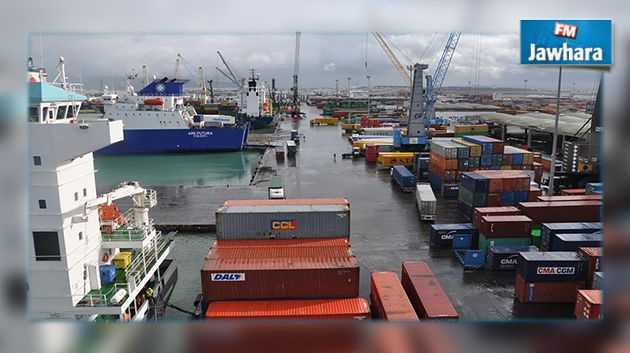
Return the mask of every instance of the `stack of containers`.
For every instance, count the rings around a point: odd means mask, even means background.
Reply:
[[[602,270],[600,266],[602,254],[602,247],[580,247],[578,252],[587,262],[587,271],[586,278],[589,284],[593,281],[595,274]]]
[[[323,319],[366,318],[371,316],[366,301],[359,297],[359,264],[351,252],[349,243],[350,205],[346,199],[294,199],[290,200],[229,200],[217,212],[217,240],[205,259],[201,272],[202,294],[207,318],[306,318]]]
[[[469,152],[468,167],[471,170],[475,169],[480,167],[480,159],[482,151],[481,146],[472,142],[457,138],[458,139],[452,139],[452,141],[463,146],[468,147]]]
[[[586,287],[586,275],[587,263],[575,252],[544,252],[520,252],[517,260],[515,290],[515,295],[518,300],[524,303],[575,303],[577,291]]]
[[[462,140],[471,142],[481,146],[481,150],[480,167],[488,167],[488,169],[493,169],[497,170],[501,168],[503,161],[504,144],[503,141],[484,136],[464,135]]]
[[[433,186],[438,190],[443,197],[454,197],[454,190],[458,189],[458,182],[461,178],[462,173],[468,170],[469,166],[469,147],[465,145],[454,142],[448,139],[431,140],[431,150],[429,158],[429,170],[428,177]]]
[[[530,190],[530,179],[528,175],[518,171],[496,171],[478,170],[478,171],[464,173],[461,180],[458,199],[458,208],[463,215],[470,219],[472,218],[473,209],[476,207],[486,207],[513,206],[528,199]]]
[[[601,231],[604,225],[600,222],[582,222],[568,223],[543,223],[541,226],[541,232],[540,249],[543,251],[547,251],[551,249],[551,239],[557,234],[580,233],[593,233]]]
[[[501,169],[508,170],[532,170],[533,161],[534,157],[533,153],[526,150],[521,149],[510,146],[504,146],[503,159],[503,165]]]
[[[480,221],[478,226],[479,230],[478,250],[485,250],[490,246],[529,246],[532,242],[531,238],[532,222],[528,217],[521,215],[517,215],[497,216],[490,215],[486,216],[481,216]]]

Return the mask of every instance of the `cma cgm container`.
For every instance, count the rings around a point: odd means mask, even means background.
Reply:
[[[552,235],[562,233],[566,234],[571,233],[595,233],[600,231],[604,228],[602,222],[576,222],[574,223],[543,223],[541,226],[541,250],[546,251],[550,249],[550,243]]]
[[[396,273],[392,272],[373,272],[371,275],[371,292],[370,296],[373,307],[374,316],[379,319],[395,321],[418,321],[418,317]]]
[[[454,235],[471,235],[474,243],[474,239],[478,236],[478,230],[473,224],[469,223],[459,223],[455,224],[432,224],[430,232],[430,242],[431,246],[452,246],[452,240]]]
[[[405,261],[402,265],[402,285],[408,296],[418,316],[424,319],[458,319],[458,314],[426,262],[422,261]]]
[[[558,282],[585,281],[586,277],[587,264],[585,260],[579,256],[577,252],[521,252],[517,259],[517,272],[526,282]]]
[[[430,184],[428,183],[420,183],[416,185],[416,205],[420,215],[420,219],[423,220],[435,221],[437,214],[437,201],[434,194]]]
[[[517,273],[515,283],[515,296],[520,302],[527,303],[575,303],[577,291],[585,287],[585,282],[581,281],[551,282],[530,282],[523,279],[520,274]]]
[[[538,247],[531,246],[488,246],[486,254],[487,254],[486,261],[486,267],[491,270],[516,270],[518,255],[521,252],[529,252],[538,251]]]
[[[340,319],[348,319],[369,320],[371,317],[370,309],[367,300],[360,298],[345,298],[341,299],[321,299],[299,300],[273,300],[251,301],[215,301],[208,304],[205,317],[208,319],[296,319],[300,320],[307,319],[317,319],[321,320]]]
[[[344,257],[334,258],[326,257],[318,258],[309,252],[305,251],[303,257],[291,258],[257,258],[205,259],[201,272],[203,299],[208,300],[242,300],[275,299],[352,298],[359,296],[359,265],[354,257]]]
[[[577,294],[574,314],[577,319],[586,319],[597,320],[602,319],[602,312],[601,308],[603,300],[603,292],[600,290],[579,290]]]
[[[258,239],[281,238],[312,238],[349,237],[350,231],[350,207],[347,199],[297,199],[295,200],[244,200],[240,202],[228,201],[216,212],[217,239]]]

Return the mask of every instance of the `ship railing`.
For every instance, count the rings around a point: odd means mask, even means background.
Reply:
[[[63,87],[63,83],[59,82],[53,82],[55,83],[51,83],[51,85],[76,93],[83,94],[84,92],[84,84],[80,83],[67,83],[65,84],[65,88]]]
[[[142,241],[149,235],[153,228],[152,225],[154,220],[150,219],[148,224],[143,226],[142,228],[137,228],[133,226],[135,219],[133,209],[130,209],[126,211],[113,221],[107,221],[101,222],[101,232],[103,241]],[[155,190],[147,190],[147,194],[153,193],[153,198],[156,199]],[[145,201],[145,203],[151,203],[152,201]],[[148,196],[149,200],[152,196]],[[109,231],[105,229],[109,227]],[[121,222],[124,225],[120,226]]]
[[[124,289],[128,292],[127,293],[126,298],[129,294],[129,285],[126,283],[115,283],[111,289],[105,293],[96,293],[92,294],[82,295],[82,300],[76,306],[83,307],[97,307],[116,306],[120,306],[124,301],[124,297],[116,303],[112,303],[111,300],[119,290]]]
[[[160,256],[170,245],[173,239],[175,233],[173,232],[164,235],[158,231],[155,237],[151,240],[149,244],[142,249],[141,253],[136,256],[125,271],[126,278],[131,287],[135,288],[140,281],[146,276],[151,268],[158,260]]]

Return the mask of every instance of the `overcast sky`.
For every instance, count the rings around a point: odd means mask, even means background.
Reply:
[[[147,66],[150,75],[173,77],[177,52],[183,56],[185,64],[180,66],[180,78],[192,78],[185,65],[196,74],[198,66],[204,67],[206,79],[218,80],[221,87],[230,85],[214,68],[220,64],[216,51],[220,50],[231,66],[244,77],[250,68],[256,68],[266,82],[276,77],[277,88],[288,88],[291,84],[294,62],[295,33],[280,34],[205,34],[183,35],[31,35],[30,54],[39,66],[43,52],[44,64],[52,80],[56,74],[55,66],[60,55],[65,58],[67,75],[72,82],[82,81],[88,89],[99,89],[101,81],[110,88],[119,89],[123,86],[125,74],[133,70],[141,75],[143,65]],[[305,87],[334,87],[337,78],[341,89],[347,87],[347,77],[351,77],[351,86],[367,84],[366,74],[371,75],[370,85],[403,85],[404,82],[372,35],[364,33],[342,34],[307,33],[302,34],[300,56],[300,86]],[[525,78],[528,88],[555,88],[557,84],[557,69],[519,66],[519,39],[517,34],[462,34],[443,86],[467,86],[470,80],[472,85],[523,88]],[[387,38],[405,55],[399,55],[403,65],[418,61],[430,64],[429,73],[433,73],[445,43],[446,33],[404,34],[387,34]],[[576,90],[592,91],[596,75],[592,70],[568,69],[563,72],[563,89],[571,90],[574,81]],[[134,85],[138,89],[141,84],[140,76]],[[367,70],[365,65],[367,45]]]

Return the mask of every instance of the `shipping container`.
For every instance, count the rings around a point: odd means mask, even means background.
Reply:
[[[458,144],[468,147],[469,153],[469,157],[480,157],[481,155],[481,146],[472,142],[466,141],[463,140],[458,138],[459,139],[452,139],[452,141]]]
[[[557,202],[523,202],[518,204],[518,208],[535,223],[579,222],[598,222],[601,217],[602,201],[567,201]]]
[[[604,225],[600,222],[578,222],[570,223],[543,223],[541,226],[541,244],[540,249],[547,252],[550,248],[550,241],[553,234],[566,233],[564,234],[573,233],[593,233],[601,231]]]
[[[210,302],[206,311],[205,319],[289,319],[293,320],[316,319],[322,320],[341,319],[346,319],[369,320],[371,317],[368,301],[362,298],[344,298],[342,299],[321,299],[299,300],[269,300],[247,301],[218,301]]]
[[[462,200],[458,200],[457,209],[463,216],[469,220],[473,219],[472,218],[473,206],[467,203]],[[462,189],[461,187],[460,190]]]
[[[393,321],[418,321],[418,317],[396,273],[392,272],[373,272],[371,275],[371,292],[370,297],[372,305],[374,316],[379,319]]]
[[[560,191],[560,195],[585,195],[586,193],[586,189],[584,188],[580,188],[582,189],[563,189]]]
[[[243,206],[231,206],[227,203],[216,211],[217,239],[258,239],[281,238],[309,238],[350,237],[350,208],[347,203],[337,202],[328,203],[315,201],[309,205],[306,200],[300,200],[291,205],[291,200],[263,200],[270,202],[257,205]]]
[[[477,250],[486,250],[490,246],[528,246],[534,244],[531,237],[496,237],[488,238],[480,233],[478,239]]]
[[[478,236],[478,232],[476,227],[470,223],[460,223],[458,224],[432,224],[430,232],[430,242],[431,246],[443,246],[450,247],[452,243],[453,236],[457,234],[467,234],[473,236],[474,239]]]
[[[216,240],[214,243],[213,248],[261,248],[265,247],[278,248],[285,248],[296,247],[300,248],[309,247],[350,247],[350,244],[347,238],[308,238],[304,239],[270,239],[248,240]]]
[[[416,182],[414,175],[404,166],[396,165],[392,167],[391,174],[392,181],[393,181],[400,187],[403,192],[413,192],[415,188]]]
[[[594,273],[593,276],[591,288],[594,289],[598,289],[602,290],[604,289],[603,282],[603,272],[599,271]]]
[[[453,143],[449,140],[434,139],[430,141],[430,147],[431,151],[444,158],[445,159],[458,159],[458,147],[465,147],[465,146]]]
[[[586,194],[589,195],[599,195],[603,194],[603,183],[587,183],[586,186]]]
[[[349,201],[344,198],[314,198],[310,199],[296,199],[274,200],[259,199],[249,200],[226,200],[223,205],[224,207],[237,206],[279,206],[324,205],[344,205],[349,207],[350,205]]]
[[[267,258],[205,259],[201,272],[202,291],[204,300],[241,300],[274,299],[353,298],[359,296],[359,265],[354,257],[336,258],[299,257],[297,258]]]
[[[437,216],[437,201],[434,194],[430,184],[426,183],[418,183],[416,186],[416,206],[419,212],[421,220],[435,221]]]
[[[592,290],[584,289],[582,290],[578,290],[576,299],[575,308],[574,314],[577,319],[584,319],[597,320],[602,319],[602,314],[603,292],[600,290]]]
[[[537,197],[537,201],[542,201],[546,202],[555,201],[599,201],[603,199],[602,195],[563,195],[559,196],[541,196]]]
[[[213,247],[207,257],[210,259],[268,259],[272,258],[279,259],[292,259],[308,257],[315,258],[346,258],[352,255],[351,251],[349,247],[332,247],[328,246],[322,247],[254,247],[250,248],[246,247]]]
[[[520,215],[521,213],[519,209],[513,206],[504,206],[500,207],[476,207],[473,211],[473,224],[479,228],[480,226],[481,217],[491,215],[495,216],[506,215]]]
[[[598,247],[603,245],[603,233],[600,232],[596,233],[555,233],[551,238],[550,247],[552,251],[578,251],[582,247]]]
[[[461,187],[467,188],[469,190],[473,192],[483,193],[487,193],[488,189],[488,179],[481,175],[474,172],[466,172],[468,173],[463,173],[461,183]]]
[[[502,215],[498,216],[492,215],[482,216],[479,225],[479,232],[487,238],[508,237],[522,238],[531,236],[532,224],[531,219],[522,215]]]
[[[581,281],[547,282],[531,282],[524,280],[520,274],[517,273],[515,283],[515,295],[518,300],[523,303],[575,303],[578,289],[584,289],[585,283]]]
[[[581,247],[578,251],[579,255],[587,261],[587,273],[586,278],[589,283],[592,281],[594,273],[601,270],[600,266],[603,247]]]
[[[443,289],[426,262],[422,261],[405,261],[402,265],[402,285],[418,316],[423,319],[458,319],[458,314]]]
[[[457,198],[459,194],[459,189],[460,187],[458,183],[450,183],[444,182],[439,186],[441,196],[444,198]]]
[[[465,187],[461,186],[459,190],[458,199],[465,202],[470,205],[474,207],[481,207],[486,206],[487,202],[487,193],[482,193],[474,192]]]
[[[585,260],[580,257],[577,252],[551,252],[541,251],[539,252],[526,252],[520,253],[517,262],[517,273],[528,282],[544,282],[567,281],[580,282],[585,281],[587,265]]]
[[[378,166],[383,167],[392,167],[397,165],[401,166],[405,166],[412,167],[413,165],[413,152],[379,152],[377,159]]]
[[[515,270],[518,257],[518,253],[523,252],[538,251],[538,248],[534,246],[497,246],[493,245],[487,247],[486,269],[495,270]]]

